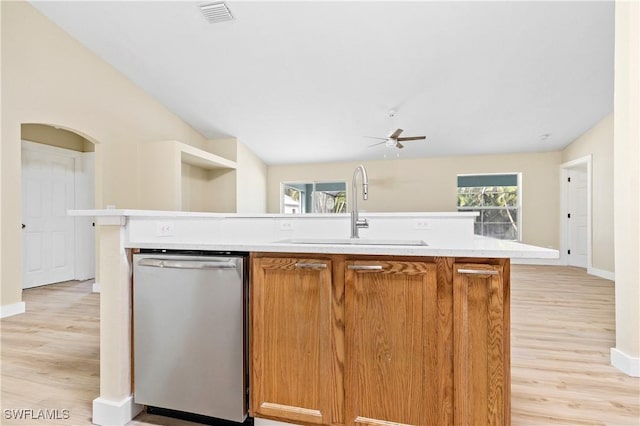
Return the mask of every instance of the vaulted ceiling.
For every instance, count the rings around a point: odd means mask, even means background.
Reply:
[[[614,6],[613,1],[471,1],[342,1],[227,1],[235,20],[209,24],[199,10],[200,1],[112,1],[108,2],[44,1],[31,4],[208,138],[236,137],[269,164],[354,160],[419,157],[560,150],[613,110]],[[385,137],[396,128],[405,129],[402,136],[427,135],[426,141],[406,142],[404,150],[368,146],[377,141],[363,136]]]

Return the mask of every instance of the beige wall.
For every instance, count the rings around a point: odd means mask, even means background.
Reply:
[[[266,182],[267,166],[245,146],[235,139],[226,139],[218,141],[208,141],[202,148],[236,162],[237,169],[216,168],[208,169],[181,161],[181,145],[175,141],[167,141],[139,144],[140,158],[144,158],[138,169],[141,204],[153,209],[230,213],[266,213]]]
[[[208,189],[212,202],[208,211],[224,212],[253,213],[257,214],[266,212],[267,165],[243,144],[235,138],[209,140],[207,144],[207,151],[231,160],[236,161],[237,169],[233,171],[213,171],[209,173],[210,184]]]
[[[181,210],[182,205],[181,188],[181,155],[176,145],[176,141],[157,141],[146,143],[140,143],[133,147],[137,152],[136,158],[140,158],[135,170],[135,174],[122,176],[128,179],[137,179],[138,193],[134,194],[138,203],[146,209],[159,210]]]
[[[207,207],[207,211],[226,213],[233,213],[237,212],[237,170],[220,169],[222,170],[211,170],[208,175],[209,183],[207,187],[207,196],[208,200]]]
[[[569,145],[562,152],[562,162],[565,163],[588,155],[592,155],[592,266],[603,271],[614,272],[614,230],[613,207],[613,126],[614,122],[613,113],[611,113]]]
[[[245,146],[241,143],[238,143],[237,156],[237,162],[238,166],[237,173],[237,213],[265,213],[267,209],[267,167],[265,163]]]
[[[375,212],[404,211],[456,211],[456,200],[457,174],[516,172],[522,172],[522,193],[523,213],[522,236],[524,242],[545,247],[559,248],[559,167],[561,160],[561,152],[542,153],[451,157],[395,160],[363,161],[368,172],[369,180],[369,201],[359,201],[360,210]],[[268,212],[280,212],[280,183],[284,181],[346,180],[350,191],[353,172],[358,163],[346,163],[310,164],[270,166],[268,170]]]
[[[77,134],[63,129],[57,129],[51,126],[40,124],[21,124],[21,139],[43,144],[81,152],[94,152],[94,144]]]
[[[640,122],[640,2],[616,1],[615,48],[614,151],[614,188],[615,252],[616,292],[616,349],[630,357],[635,357],[635,367],[640,369],[640,196]]]
[[[208,170],[187,164],[181,164],[181,182],[182,210],[188,211],[203,212],[207,211],[207,200],[205,196],[208,182]]]
[[[216,139],[208,140],[204,149],[214,154],[219,156],[233,161],[237,161],[238,157],[238,140],[235,138],[225,138],[223,139]]]
[[[1,202],[0,211],[0,306],[2,306],[2,291],[1,289],[4,275],[3,268],[4,259],[2,251],[2,247],[4,239],[3,236],[3,225],[4,221],[2,212],[5,204],[3,179],[3,157],[1,145],[3,141],[1,129],[3,126],[3,110],[2,105],[5,101],[0,101],[0,198]],[[4,100],[3,84],[1,83],[3,80],[2,63],[3,59],[0,54],[0,100]],[[3,44],[4,46],[2,25],[3,19],[2,7],[0,4],[0,53],[1,53]]]
[[[141,190],[136,170],[141,161],[138,154],[137,143],[162,140],[176,140],[202,147],[206,142],[202,136],[110,66],[68,35],[27,3],[1,1],[1,69],[2,85],[0,191],[2,195],[2,213],[0,225],[0,256],[2,263],[0,274],[0,304],[5,305],[21,302],[21,209],[20,192],[15,190],[16,182],[20,182],[20,155],[21,125],[25,123],[44,123],[71,130],[96,143],[96,206],[101,208],[110,205],[125,208],[146,208],[139,196]]]
[[[184,211],[207,212],[232,213],[236,212],[236,170],[230,169],[222,169],[208,170],[183,163],[182,166],[182,203],[179,209]]]

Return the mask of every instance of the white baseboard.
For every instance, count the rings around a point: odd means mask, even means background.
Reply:
[[[101,292],[101,288],[100,283],[96,282],[95,282],[92,287],[92,292],[96,293],[100,293]]]
[[[139,414],[143,410],[143,405],[137,404],[133,402],[133,396],[129,396],[120,401],[115,401],[99,397],[93,400],[93,408],[92,423],[97,425],[106,426],[122,426],[129,422]]]
[[[611,348],[611,365],[629,376],[634,377],[640,377],[640,357],[633,357],[623,352],[616,348]]]
[[[257,418],[254,418],[254,426],[290,426],[295,425],[297,424],[291,423],[287,423],[271,420],[259,418],[255,417]]]
[[[0,306],[0,318],[4,318],[20,314],[25,313],[26,309],[26,305],[25,302],[18,302],[13,304],[5,305]]]
[[[555,266],[559,266],[565,263],[561,263],[561,259],[535,259],[527,258],[512,258],[510,263],[513,264],[534,265]]]
[[[615,281],[615,273],[613,272],[600,269],[591,267],[587,269],[587,273],[598,277],[613,281]]]

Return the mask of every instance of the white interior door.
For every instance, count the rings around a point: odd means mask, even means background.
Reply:
[[[23,288],[26,288],[74,279],[74,218],[67,216],[67,210],[74,208],[74,178],[75,158],[48,151],[44,152],[27,148],[23,142],[22,157],[23,247]]]
[[[587,169],[575,168],[573,169],[568,169],[567,196],[567,204],[568,210],[567,221],[567,238],[568,246],[567,257],[568,265],[587,268],[588,240],[588,200]]]

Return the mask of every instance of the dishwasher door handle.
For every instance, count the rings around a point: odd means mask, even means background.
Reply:
[[[147,258],[143,258],[138,261],[138,265],[143,266],[162,268],[187,269],[225,270],[233,270],[237,269],[236,264],[232,262],[224,262],[200,260],[177,260],[169,259]]]

